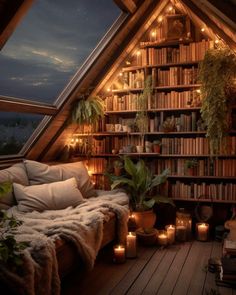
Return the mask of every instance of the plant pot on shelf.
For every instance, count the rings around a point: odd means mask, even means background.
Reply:
[[[153,144],[153,152],[156,153],[160,153],[161,152],[161,148],[160,144]]]
[[[135,221],[138,228],[153,228],[155,224],[156,220],[156,214],[152,211],[154,210],[148,210],[146,211],[137,211],[133,212],[133,214],[135,217]]]
[[[141,145],[137,145],[136,147],[137,153],[143,153],[144,151],[144,147]]]

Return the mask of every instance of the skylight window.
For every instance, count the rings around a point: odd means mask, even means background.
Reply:
[[[0,95],[9,96],[31,100],[36,100],[48,103],[53,103],[76,71],[82,64],[96,45],[120,14],[120,11],[115,3],[109,0],[71,0],[67,1],[59,0],[37,0],[17,28],[0,53]]]

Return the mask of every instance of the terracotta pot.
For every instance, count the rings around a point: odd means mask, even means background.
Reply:
[[[139,242],[140,241],[143,245],[147,246],[151,246],[156,244],[157,242],[157,235],[158,231],[155,229],[151,229],[150,232],[146,232],[142,229],[140,228],[136,230],[136,234]]]
[[[160,153],[161,149],[161,146],[158,144],[153,144],[153,152],[156,153]]]
[[[152,211],[154,210],[149,210],[147,211],[137,211],[133,212],[134,217],[135,215],[135,220],[137,228],[153,228],[155,224],[156,220],[156,214]]]

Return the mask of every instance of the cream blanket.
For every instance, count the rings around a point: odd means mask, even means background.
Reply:
[[[120,241],[124,241],[125,236],[127,232],[128,208],[128,198],[126,194],[120,191],[104,192],[99,191],[98,197],[88,199],[80,205],[74,208],[70,207],[63,210],[25,213],[19,212],[15,206],[8,211],[8,215],[13,214],[15,218],[23,221],[23,224],[18,228],[18,232],[15,237],[19,241],[26,241],[30,242],[30,247],[24,250],[24,267],[22,272],[18,275],[8,271],[0,266],[0,281],[10,282],[14,289],[18,290],[17,294],[42,295],[47,295],[60,294],[60,281],[58,272],[55,247],[53,241],[59,237],[72,241],[76,246],[81,257],[83,259],[87,269],[92,269],[103,238],[103,224],[105,220],[109,219],[109,211],[115,212],[118,220],[118,230],[117,234]]]

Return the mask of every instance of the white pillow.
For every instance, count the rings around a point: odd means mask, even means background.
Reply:
[[[38,211],[51,210],[64,209],[70,206],[77,206],[83,201],[83,197],[81,193],[77,187],[77,183],[75,177],[64,181],[51,183],[47,184],[27,186],[24,186],[20,184],[14,183],[13,184],[14,193],[17,201],[19,210],[25,212]]]
[[[53,165],[49,165],[35,161],[29,160],[25,160],[24,162],[30,183],[31,185],[38,184],[48,183],[65,180],[75,176],[76,182],[77,180],[78,187],[84,197],[87,198],[96,196],[96,191],[95,191],[87,170],[82,162],[76,162],[63,164]]]

